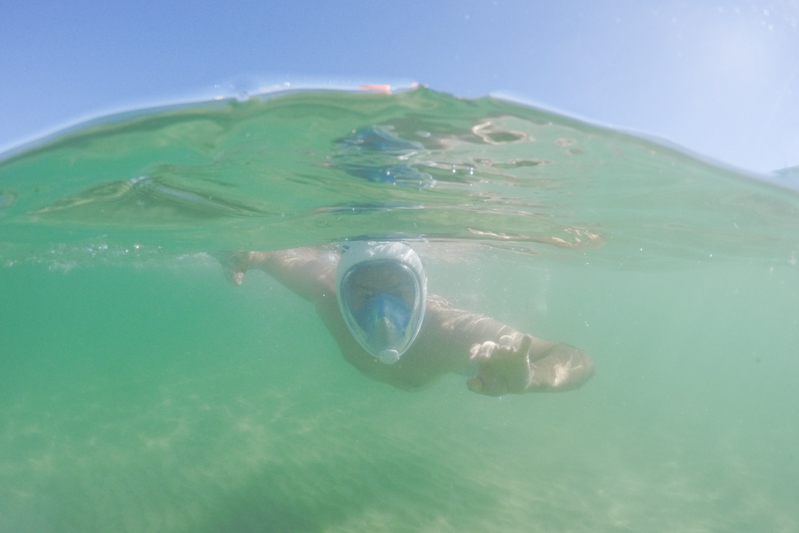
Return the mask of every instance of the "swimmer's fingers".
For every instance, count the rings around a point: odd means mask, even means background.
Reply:
[[[504,393],[490,374],[490,369],[487,373],[485,366],[492,358],[495,352],[500,351],[500,345],[491,341],[487,341],[480,344],[476,344],[471,347],[470,354],[470,360],[477,363],[479,369],[477,375],[467,380],[467,386],[470,391],[480,394],[494,396],[498,396]]]
[[[513,350],[520,356],[527,358],[527,356],[530,352],[533,342],[533,338],[530,334],[525,334],[522,338],[520,342],[518,347]]]
[[[236,285],[241,285],[246,271],[249,266],[249,260],[250,252],[232,251],[225,251],[214,255],[220,263],[227,279]]]
[[[470,350],[470,360],[479,363],[489,360],[493,355],[495,351],[499,348],[498,344],[491,341],[487,341],[480,344],[474,344]]]
[[[516,344],[511,336],[503,336],[498,344],[490,341],[474,345],[470,352],[470,359],[478,364],[478,374],[467,381],[467,386],[472,392],[492,396],[499,396],[510,393],[522,393],[526,391],[528,385],[531,372],[528,355],[533,340],[531,336],[525,335]]]
[[[521,357],[525,358],[530,351],[533,341],[533,337],[528,334],[524,334],[516,345],[514,339],[511,335],[505,335],[500,338],[498,344],[492,341],[488,341],[478,344],[474,344],[470,350],[470,360],[479,364],[491,360],[503,359],[504,360],[517,360]]]
[[[234,271],[236,272],[231,272],[228,277],[231,282],[236,285],[240,285],[243,281],[244,276],[244,272],[242,271]]]

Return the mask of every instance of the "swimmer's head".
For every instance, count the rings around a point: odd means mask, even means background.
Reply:
[[[350,243],[338,264],[336,274],[336,286],[338,303],[345,321],[354,337],[364,349],[383,363],[391,364],[399,360],[415,340],[423,322],[426,300],[426,278],[420,258],[409,246],[396,242],[359,242]]]

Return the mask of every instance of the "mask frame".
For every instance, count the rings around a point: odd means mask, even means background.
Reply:
[[[354,338],[367,352],[385,364],[394,364],[408,350],[416,339],[423,323],[426,308],[427,290],[426,277],[420,257],[408,246],[399,242],[358,241],[350,244],[340,259],[336,272],[336,286],[337,298],[343,318]],[[367,304],[368,299],[382,294],[391,298],[381,298],[379,306],[374,302]],[[368,319],[363,318],[362,305],[372,305]],[[385,269],[386,286],[382,288],[381,269]],[[359,275],[367,278],[364,283],[358,284]],[[399,300],[406,305],[407,309],[400,305]]]

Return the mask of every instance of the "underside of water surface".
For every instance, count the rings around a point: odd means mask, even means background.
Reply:
[[[61,254],[78,263],[107,246],[109,253],[162,250],[169,255],[229,248],[272,250],[367,236],[412,239],[474,241],[537,253],[603,248],[608,243],[612,261],[636,260],[641,247],[650,248],[649,258],[681,252],[699,259],[711,232],[716,254],[761,256],[780,244],[793,251],[798,245],[792,234],[774,232],[797,222],[796,198],[657,143],[521,105],[491,98],[467,100],[421,88],[391,96],[337,91],[301,92],[208,103],[144,112],[129,118],[96,122],[5,158],[0,168],[3,245],[0,257],[5,261],[29,260],[43,252]]]
[[[664,143],[492,97],[468,100],[422,88],[391,95],[341,91],[301,91],[148,110],[88,123],[0,158],[0,532],[123,531],[183,532],[462,531],[799,531],[798,419],[799,341],[799,197]],[[241,288],[227,282],[217,258],[232,250],[277,250],[365,239],[404,240],[422,256],[433,293],[534,335],[575,345],[593,356],[597,375],[578,391],[487,398],[468,391],[464,376],[450,374],[423,391],[409,393],[372,381],[347,364],[311,306],[261,272],[249,272]]]

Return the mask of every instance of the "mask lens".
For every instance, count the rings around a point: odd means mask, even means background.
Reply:
[[[388,329],[397,332],[400,336],[404,336],[408,325],[410,321],[411,309],[403,300],[390,293],[381,292],[370,297],[362,304],[361,308],[355,311],[354,315],[358,323],[366,334],[372,336],[379,328]]]
[[[342,281],[341,286],[344,317],[355,337],[364,348],[377,357],[388,352],[401,355],[408,348],[418,332],[418,327],[410,327],[421,322],[421,289],[416,277],[406,266],[395,261],[386,260],[366,262],[353,266]]]

